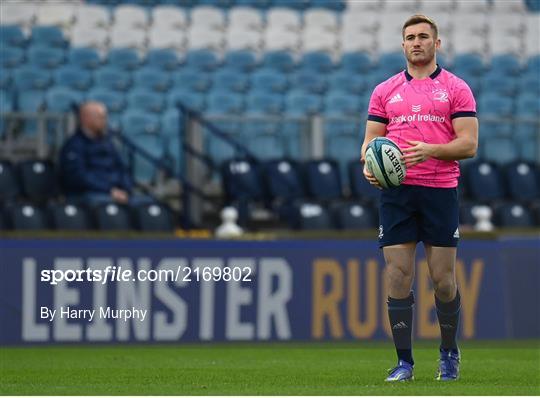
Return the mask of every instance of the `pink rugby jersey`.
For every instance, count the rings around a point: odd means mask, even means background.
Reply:
[[[448,143],[456,137],[452,125],[452,120],[459,117],[476,117],[476,105],[472,92],[466,83],[451,73],[437,66],[437,70],[427,78],[419,80],[413,78],[407,71],[403,71],[378,85],[374,90],[370,100],[367,119],[386,124],[386,137],[390,138],[402,149],[409,147],[408,141],[422,141],[427,143],[440,144]],[[408,169],[404,184],[443,188],[452,188],[457,186],[459,174],[459,161],[445,161],[431,158]]]

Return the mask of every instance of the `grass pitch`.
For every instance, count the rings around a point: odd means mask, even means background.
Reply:
[[[226,344],[138,346],[80,346],[0,348],[0,394],[5,395],[260,395],[540,395],[540,340],[519,342],[462,342],[461,380],[445,383],[434,381],[437,359],[437,342],[424,342],[415,344],[415,382],[392,384],[385,383],[386,369],[395,364],[395,353],[390,343],[302,343]]]

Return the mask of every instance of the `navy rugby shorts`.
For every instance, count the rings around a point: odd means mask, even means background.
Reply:
[[[412,185],[401,185],[397,187],[382,190],[379,208],[379,247],[389,246],[409,242],[423,242],[432,246],[445,247],[456,247],[459,240],[459,209],[457,188],[436,188]]]

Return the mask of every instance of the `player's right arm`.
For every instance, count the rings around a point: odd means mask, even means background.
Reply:
[[[381,137],[385,136],[386,132],[386,124],[376,121],[368,120],[366,124],[366,128],[364,137],[364,141],[361,148],[361,160],[364,165],[363,170],[364,175],[370,184],[375,186],[380,189],[383,189],[375,178],[369,171],[365,162],[365,153],[368,145],[370,141],[377,137]]]

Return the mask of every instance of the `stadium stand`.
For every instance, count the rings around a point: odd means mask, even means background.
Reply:
[[[187,158],[176,150],[187,119],[175,109],[179,101],[198,111],[262,160],[291,156],[293,161],[307,166],[313,157],[324,158],[338,170],[335,184],[351,180],[341,188],[321,189],[322,193],[338,198],[348,193],[364,205],[376,200],[376,192],[365,189],[357,161],[363,123],[371,90],[381,81],[405,67],[399,44],[400,26],[405,16],[420,10],[433,14],[440,26],[445,50],[439,61],[469,83],[478,101],[481,144],[477,161],[465,162],[466,200],[482,202],[510,197],[521,202],[530,200],[519,196],[515,186],[505,193],[503,176],[508,176],[512,166],[525,164],[536,170],[540,151],[540,78],[539,11],[536,1],[486,1],[448,0],[437,2],[436,8],[431,1],[365,1],[193,0],[178,2],[155,0],[144,6],[130,1],[117,1],[114,5],[98,0],[61,5],[45,1],[36,5],[12,1],[2,2],[0,37],[1,138],[7,130],[19,129],[25,138],[38,136],[39,122],[31,118],[19,123],[8,123],[7,113],[69,112],[74,104],[88,98],[103,101],[109,109],[111,126],[122,130],[157,156],[171,156],[182,169]],[[202,128],[207,155],[217,166],[237,155],[237,151]],[[133,170],[142,182],[155,181],[153,166],[136,161]],[[309,152],[309,136],[319,125],[322,149],[315,155]],[[223,177],[225,201],[233,200],[233,190]],[[320,186],[308,179],[308,191],[312,196]],[[524,179],[515,169],[506,181]],[[254,197],[260,200],[264,187],[259,187]],[[386,13],[384,27],[378,16]]]

